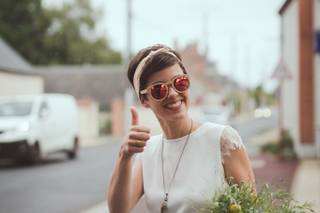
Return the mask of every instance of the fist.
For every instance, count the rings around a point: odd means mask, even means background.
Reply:
[[[143,152],[145,146],[147,141],[150,137],[150,128],[143,126],[139,125],[138,119],[138,113],[136,109],[137,108],[131,107],[131,127],[130,127],[128,135],[127,135],[124,143],[121,148],[121,153],[126,157],[130,157],[137,153]]]

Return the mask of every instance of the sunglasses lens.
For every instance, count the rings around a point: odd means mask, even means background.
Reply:
[[[181,92],[186,91],[189,87],[190,83],[188,78],[184,76],[180,77],[179,77],[174,80],[174,86],[177,91]]]
[[[160,84],[152,86],[151,90],[151,94],[153,98],[158,99],[162,99],[166,96],[168,91],[168,87],[164,84]]]

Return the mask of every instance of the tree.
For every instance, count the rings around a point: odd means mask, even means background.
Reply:
[[[58,8],[43,8],[41,4],[41,0],[24,0],[18,1],[2,0],[0,4],[0,11],[1,16],[0,29],[0,35],[6,40],[31,63],[38,64],[81,64],[85,63],[96,64],[108,64],[121,63],[121,57],[120,53],[112,49],[107,39],[99,36],[95,36],[95,24],[101,15],[99,11],[94,11],[88,0],[75,0],[65,4]],[[15,26],[19,26],[20,31],[15,29]],[[5,11],[11,10],[10,13]]]
[[[49,27],[50,21],[44,16],[41,4],[41,0],[21,0],[17,1],[5,0],[0,0],[0,36],[5,40],[25,58],[29,61],[36,64],[42,63],[46,61],[44,55],[42,54],[45,50],[44,38],[46,33],[46,29]]]
[[[254,100],[255,104],[255,107],[259,107],[263,105],[271,105],[275,104],[276,99],[274,94],[270,94],[266,92],[263,88],[262,84],[259,85],[254,88],[255,89],[249,90],[249,93]]]

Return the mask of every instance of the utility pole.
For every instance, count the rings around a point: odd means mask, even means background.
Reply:
[[[251,70],[252,72],[251,68],[252,70],[251,61],[251,53],[252,47],[250,42],[247,42],[245,57],[245,64],[244,66],[246,75],[245,76],[245,80],[249,89],[250,88],[252,87],[251,82],[252,84],[251,79],[252,81],[251,77],[252,73]]]
[[[206,61],[207,64],[208,62],[209,46],[209,42],[208,37],[209,39],[208,24],[208,17],[207,13],[204,13],[203,18],[203,31],[204,47],[204,54]]]
[[[238,65],[238,37],[236,33],[230,35],[230,45],[231,63],[231,71],[229,77],[235,79],[233,80],[238,80],[239,73],[237,67],[238,69],[237,63]]]
[[[127,0],[127,28],[126,32],[127,34],[126,41],[127,39],[126,45],[127,43],[126,50],[126,63],[128,64],[131,58],[132,54],[132,0]]]
[[[126,33],[126,45],[125,60],[125,64],[127,67],[129,63],[132,55],[132,0],[127,0],[127,17],[126,22],[127,20]],[[124,101],[124,113],[123,120],[124,128],[124,132],[128,132],[129,130],[130,124],[131,122],[130,117],[131,119],[130,112],[130,107],[134,105],[134,98],[135,94],[133,92],[131,88],[127,88],[125,92]]]

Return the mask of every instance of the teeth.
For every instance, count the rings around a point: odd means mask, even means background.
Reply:
[[[172,108],[174,108],[180,106],[181,102],[182,101],[178,101],[170,104],[167,104],[167,107]]]

